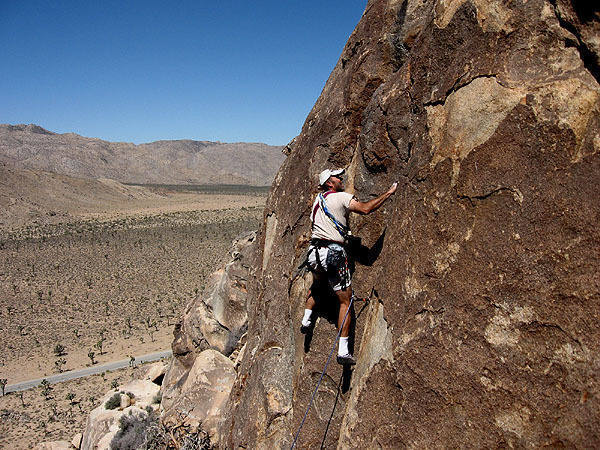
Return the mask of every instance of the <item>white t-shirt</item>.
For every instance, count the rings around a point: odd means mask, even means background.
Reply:
[[[311,219],[313,223],[312,232],[312,238],[328,240],[343,243],[344,241],[343,237],[338,231],[330,218],[328,217],[320,206],[319,196],[317,195],[312,208],[311,215]],[[348,227],[349,204],[354,197],[351,193],[330,191],[322,194],[325,198],[325,204],[329,212],[334,216],[338,223]]]

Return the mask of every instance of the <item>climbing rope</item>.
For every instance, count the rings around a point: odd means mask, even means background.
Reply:
[[[319,387],[325,374],[332,355],[335,349],[337,343],[340,337],[341,331],[342,329],[348,314],[351,309],[354,299],[354,293],[351,298],[350,303],[347,310],[337,335],[332,348],[330,352],[325,365],[318,382],[314,390],[311,398],[300,425],[295,435],[291,448],[293,450],[295,446],[300,433],[313,402]]]

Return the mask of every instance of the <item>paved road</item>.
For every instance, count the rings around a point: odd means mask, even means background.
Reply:
[[[6,386],[5,393],[23,391],[38,386],[44,378],[51,384],[62,382],[104,372],[128,367],[130,363],[129,359],[122,360],[70,371],[59,374],[33,380],[26,381]],[[172,350],[167,350],[139,356],[135,358],[135,364],[154,361],[172,356]]]

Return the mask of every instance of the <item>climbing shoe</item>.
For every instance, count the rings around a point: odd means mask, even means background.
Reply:
[[[338,364],[345,365],[355,365],[356,361],[354,357],[350,354],[347,354],[343,355],[339,355],[337,356],[337,360]]]

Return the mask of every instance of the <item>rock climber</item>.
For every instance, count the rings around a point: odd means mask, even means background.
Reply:
[[[352,365],[356,362],[349,349],[349,334],[351,319],[347,313],[352,295],[351,276],[346,246],[351,235],[348,225],[349,212],[361,214],[368,214],[380,207],[397,190],[397,183],[393,184],[388,191],[374,199],[364,202],[358,201],[352,194],[344,192],[344,169],[326,169],[319,174],[319,184],[321,191],[314,201],[311,215],[312,227],[312,233],[307,260],[308,266],[315,278],[320,279],[326,277],[328,284],[334,292],[339,303],[338,330],[341,330],[338,350],[337,363],[345,365]],[[306,335],[314,324],[311,316],[316,302],[310,290],[305,305],[304,315],[301,326],[301,332]]]

